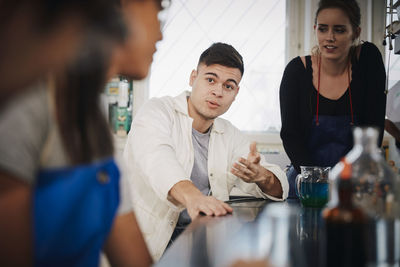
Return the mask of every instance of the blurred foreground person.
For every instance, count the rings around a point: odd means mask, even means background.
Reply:
[[[123,57],[125,42],[111,50],[108,43],[94,42],[91,35],[86,37],[77,59],[63,72],[54,74],[49,81],[40,83],[28,92],[12,100],[0,113],[0,218],[6,218],[0,221],[0,266],[98,266],[100,251],[103,247],[112,265],[147,266],[151,265],[151,258],[134,216],[124,178],[120,179],[120,170],[114,159],[113,144],[108,124],[99,107],[99,95],[103,90],[108,75],[115,74],[110,70],[115,52]],[[159,0],[132,1],[122,0],[122,8],[129,33],[126,40],[130,39],[132,34],[142,42],[136,41],[135,51],[140,59],[148,48],[154,46],[161,36],[157,15],[161,6]],[[137,62],[137,69],[132,69],[129,74],[138,78],[144,78],[151,62],[152,53]],[[115,62],[113,68],[117,72],[123,69]],[[114,36],[114,41],[120,41],[124,36]],[[132,25],[141,25],[139,29],[132,30]],[[150,27],[148,22],[158,27]]]
[[[267,260],[238,260],[233,263],[232,263],[231,267],[269,267],[270,265]]]
[[[73,0],[1,0],[0,5],[0,16],[1,20],[0,29],[1,40],[0,45],[0,104],[4,103],[11,95],[22,89],[27,88],[48,72],[62,70],[68,62],[72,62],[80,46],[83,36],[91,35],[98,36],[100,43],[107,39],[109,34],[118,31],[122,22],[119,12],[118,0],[89,0],[85,1]]]
[[[156,51],[155,43],[163,38],[160,29],[160,21],[153,18],[158,15],[155,10],[144,12],[141,10],[146,9],[150,9],[149,5],[156,5],[159,10],[160,10],[169,5],[169,0],[122,0],[124,20],[127,25],[128,34],[124,41],[114,52],[112,65],[109,71],[110,77],[116,73],[130,78],[136,80],[142,79],[148,75],[150,65],[153,59],[153,55]]]

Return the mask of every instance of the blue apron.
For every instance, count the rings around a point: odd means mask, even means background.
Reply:
[[[34,226],[34,266],[98,266],[99,262],[100,251],[109,232],[119,203],[119,171],[113,159],[108,159],[96,163],[67,168],[41,171],[38,176],[38,182],[35,189],[33,214]]]
[[[316,122],[316,116],[314,116],[311,127],[310,135],[307,146],[311,154],[311,158],[314,166],[332,167],[344,156],[351,150],[353,144],[352,133],[351,116],[335,116],[319,115],[319,126]],[[295,179],[298,173],[292,165],[287,173],[289,184],[289,198],[297,198],[295,187]]]

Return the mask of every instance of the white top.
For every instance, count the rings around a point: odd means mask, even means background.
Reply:
[[[181,181],[190,180],[194,159],[194,153],[192,141],[192,119],[188,114],[187,96],[190,92],[185,92],[176,97],[152,98],[139,111],[133,121],[124,152],[124,158],[129,169],[132,199],[136,216],[153,259],[158,260],[164,251],[176,225],[182,206],[177,206],[168,200],[168,193],[175,184]],[[285,200],[288,194],[288,184],[286,176],[279,166],[265,162],[261,155],[261,165],[276,175],[282,185],[283,195],[281,199],[264,194],[255,183],[246,183],[229,172],[232,166],[240,156],[247,158],[249,151],[249,143],[244,135],[229,122],[220,118],[216,118],[212,127],[209,144],[208,157],[208,171],[211,190],[213,196],[220,200],[225,201],[229,199],[229,194],[234,186],[239,187],[241,191],[259,197],[280,201]]]

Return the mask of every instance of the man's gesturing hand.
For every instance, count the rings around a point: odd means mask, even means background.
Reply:
[[[265,168],[260,165],[261,156],[257,151],[255,142],[250,144],[250,151],[247,158],[239,158],[238,162],[234,163],[231,169],[231,173],[248,183],[256,183],[260,188],[263,192],[278,197],[282,197],[282,189],[279,181],[274,174]]]
[[[231,170],[232,174],[240,178],[244,181],[248,183],[262,182],[266,182],[272,186],[274,183],[274,174],[264,168],[260,164],[260,160],[261,158],[259,154],[256,149],[256,143],[254,142],[250,144],[250,151],[247,158],[248,159],[240,158],[239,161],[233,164],[233,168]]]

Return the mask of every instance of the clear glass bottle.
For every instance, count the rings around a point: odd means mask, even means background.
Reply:
[[[377,145],[378,135],[377,129],[369,127],[363,128],[356,127],[353,131],[354,145],[351,151],[346,155],[344,160],[351,165],[352,172],[351,177],[353,190],[352,191],[352,201],[356,206],[361,208],[368,216],[367,237],[368,248],[367,255],[369,264],[376,266],[388,266],[399,262],[400,258],[400,214],[399,210],[400,190],[400,184],[398,176],[394,173],[381,154],[381,152]],[[330,207],[337,205],[339,199],[338,194],[338,188],[339,178],[345,166],[344,162],[339,162],[332,170],[329,177],[331,183],[331,201],[327,204]]]
[[[352,169],[352,180],[354,188],[353,200],[356,205],[364,209],[366,213],[373,217],[395,218],[399,217],[399,199],[400,187],[399,179],[384,159],[377,145],[378,135],[378,131],[374,128],[369,127],[363,128],[357,127],[353,130],[354,144],[352,149],[345,157],[345,161],[351,165]],[[330,180],[333,184],[331,193],[332,205],[338,202],[337,186],[338,178],[344,167],[343,162],[339,162],[332,170],[330,174]]]
[[[326,237],[326,267],[342,266],[361,267],[366,266],[366,235],[367,219],[362,209],[354,204],[354,188],[352,176],[352,166],[344,160],[341,162],[343,168],[337,182],[338,190],[338,202],[336,206],[330,207],[323,210],[322,216],[324,220]]]

